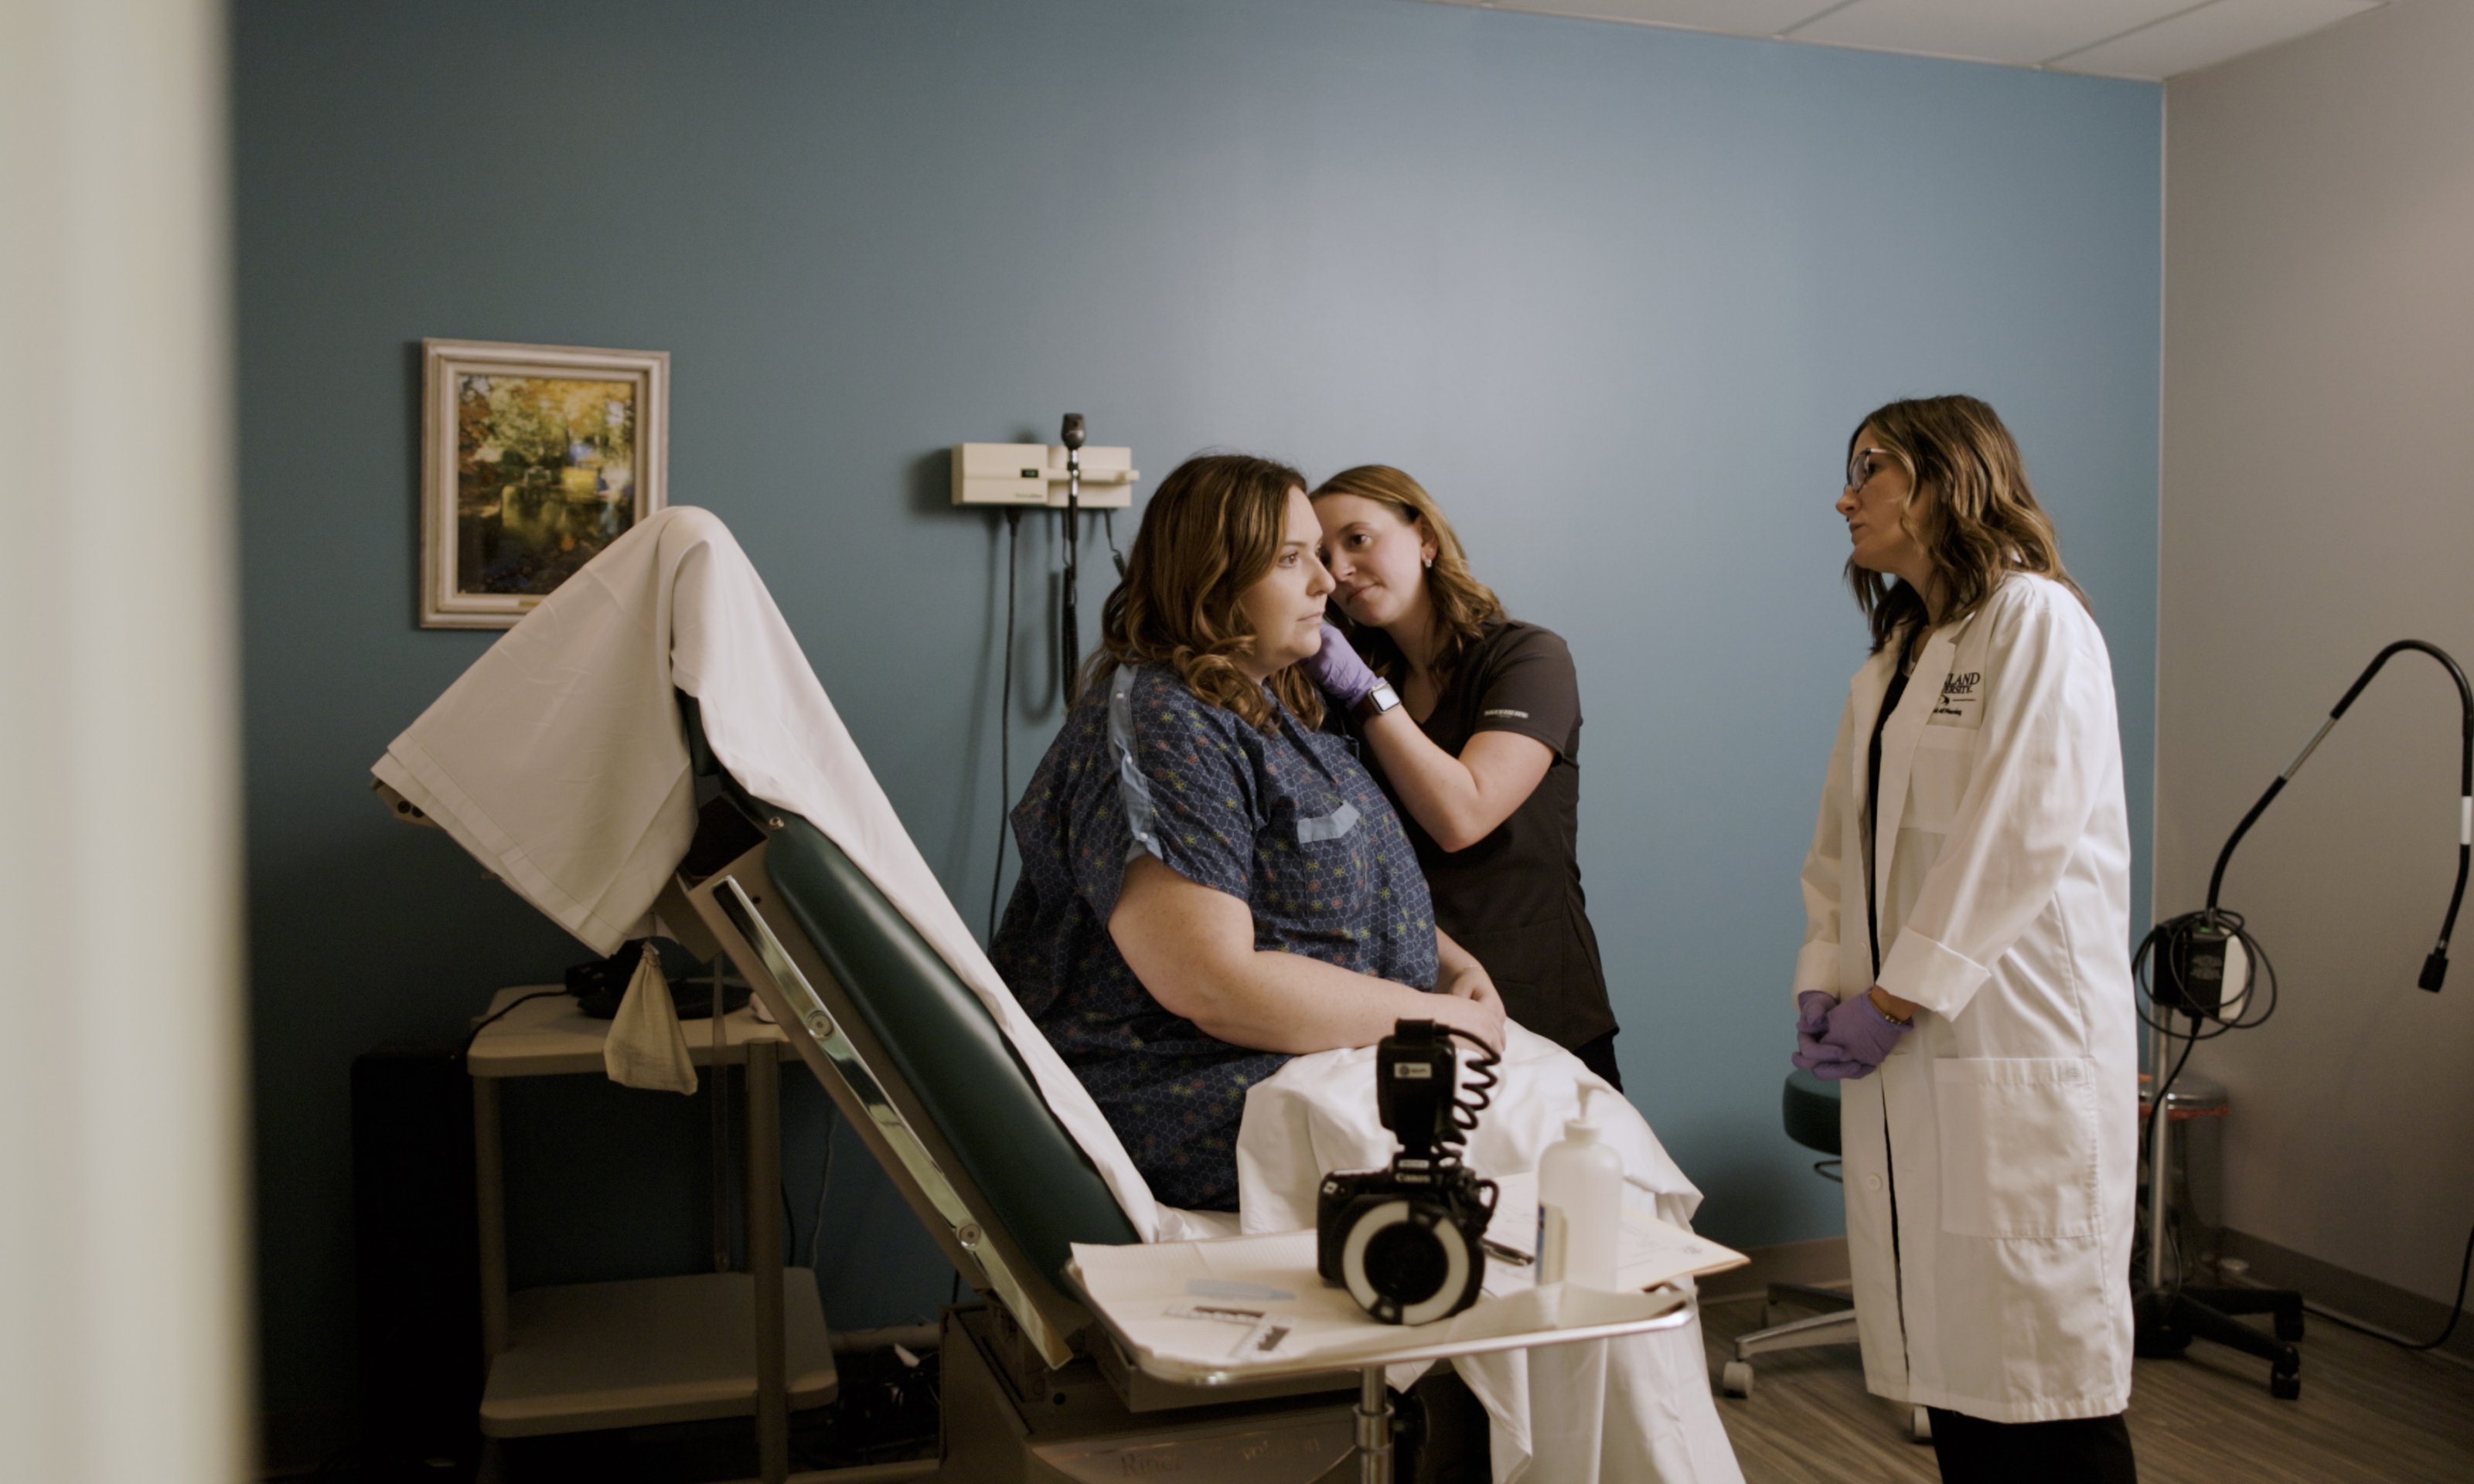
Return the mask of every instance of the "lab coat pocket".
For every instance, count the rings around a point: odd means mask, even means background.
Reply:
[[[1972,776],[1974,752],[1977,734],[1975,730],[1950,726],[1926,726],[1920,735],[1911,765],[1909,795],[1901,826],[1946,834],[1953,823]]]
[[[2097,1092],[2091,1064],[2085,1059],[1948,1058],[1934,1061],[1942,1230],[1953,1234],[1993,1238],[2072,1238],[2098,1233]]]

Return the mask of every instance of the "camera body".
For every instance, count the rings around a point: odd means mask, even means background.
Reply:
[[[1318,1205],[1318,1271],[1326,1283],[1346,1287],[1361,1305],[1384,1323],[1420,1324],[1460,1312],[1475,1302],[1485,1276],[1483,1237],[1493,1211],[1496,1187],[1460,1165],[1454,1149],[1465,1134],[1455,1115],[1459,1065],[1449,1032],[1432,1021],[1401,1020],[1376,1049],[1377,1107],[1382,1121],[1404,1145],[1386,1169],[1329,1174],[1322,1184]]]
[[[1420,1324],[1460,1312],[1475,1303],[1485,1276],[1484,1233],[1493,1211],[1494,1186],[1460,1167],[1423,1171],[1397,1158],[1389,1169],[1332,1174],[1322,1185],[1319,1205],[1318,1268],[1325,1282],[1344,1287],[1378,1321],[1395,1324]]]

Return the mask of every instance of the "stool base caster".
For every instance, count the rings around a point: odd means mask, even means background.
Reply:
[[[1721,1370],[1720,1391],[1727,1397],[1739,1400],[1749,1398],[1753,1391],[1755,1378],[1753,1367],[1745,1361],[1729,1361]]]
[[[1930,1445],[1932,1441],[1932,1430],[1928,1410],[1922,1406],[1915,1406],[1911,1408],[1908,1429],[1911,1442],[1920,1445]]]

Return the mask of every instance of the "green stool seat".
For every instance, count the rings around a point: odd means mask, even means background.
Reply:
[[[1783,1126],[1789,1137],[1802,1146],[1834,1157],[1841,1155],[1839,1089],[1836,1083],[1821,1079],[1807,1071],[1799,1069],[1791,1071],[1785,1082],[1783,1104]]]

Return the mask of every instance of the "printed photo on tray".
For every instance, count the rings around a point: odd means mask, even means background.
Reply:
[[[420,625],[434,628],[508,628],[594,555],[665,502],[667,353],[431,339],[424,341],[423,569]]]

